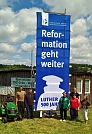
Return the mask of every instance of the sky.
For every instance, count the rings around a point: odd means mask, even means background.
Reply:
[[[29,66],[31,65],[31,50],[33,50],[33,54],[32,59],[33,57],[33,62],[32,64],[35,65],[35,52],[36,40],[35,42],[36,36],[36,12],[41,11],[44,9],[47,11],[62,12],[64,12],[65,7],[66,9],[66,13],[70,15],[71,15],[71,30],[73,30],[73,32],[71,32],[71,59],[71,63],[90,64],[92,64],[92,0],[76,0],[78,1],[72,0],[0,0],[0,60],[0,64],[24,64]]]

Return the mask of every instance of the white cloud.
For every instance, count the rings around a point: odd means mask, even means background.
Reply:
[[[7,43],[0,43],[0,53],[12,53],[16,51],[18,49],[14,46],[10,45]]]
[[[2,64],[11,65],[15,64],[15,62],[16,61],[7,59],[4,59],[0,60],[0,61]]]
[[[92,13],[92,7],[91,9],[92,1],[90,0],[85,1],[87,0],[54,0],[53,2],[49,0],[43,0],[43,2],[52,7],[51,11],[58,12],[64,12],[65,7],[67,11],[67,15],[68,14],[72,15],[72,20],[75,20],[79,18],[79,17],[83,17],[87,15]]]
[[[92,52],[91,54],[92,47],[90,43],[90,40],[87,38],[83,36],[79,36],[81,35],[78,36],[73,38],[73,40],[71,42],[71,48],[72,46],[71,55],[72,59],[71,60],[72,63],[83,63],[86,64],[84,63],[91,64],[92,64],[91,58],[92,56]]]
[[[29,52],[30,53],[32,49],[35,53],[36,47],[35,49],[36,43],[35,39],[33,42],[29,43],[25,43],[21,44],[21,50],[19,51],[24,52]]]
[[[70,34],[75,37],[75,36],[80,35],[85,35],[83,36],[87,35],[87,29],[88,31],[86,20],[84,18],[78,19],[71,25],[71,29],[73,30],[73,33]]]
[[[21,61],[15,61],[14,59],[10,59],[7,58],[3,59],[0,60],[1,64],[12,65],[16,64],[15,65],[21,64],[19,65],[24,65],[22,64],[29,66],[31,65],[31,60],[29,59],[25,59],[27,60],[23,59],[19,60]],[[35,61],[33,61],[33,67],[35,65]]]
[[[89,39],[83,36],[79,35],[79,36],[72,38],[71,45],[71,47],[78,48],[82,46],[84,50],[84,46],[83,45],[89,46],[88,45],[89,41],[87,40]]]
[[[36,44],[35,40],[29,43],[28,44],[25,40],[23,43],[23,41],[28,35],[35,35],[36,33],[36,12],[38,11],[42,11],[42,10],[36,7],[35,7],[28,9],[22,9],[18,12],[15,12],[10,8],[6,6],[12,5],[14,1],[17,1],[18,3],[18,0],[0,0],[0,59],[2,59],[0,62],[3,64],[23,64],[30,65],[30,56],[29,58],[26,59],[24,55],[26,54],[27,58],[28,57],[27,54],[31,53],[31,50],[34,50],[33,52],[35,53],[35,44]],[[92,64],[91,58],[92,56],[92,35],[89,34],[92,32],[92,7],[91,9],[92,1],[90,0],[76,0],[78,1],[72,0],[54,0],[53,2],[48,0],[43,0],[44,3],[52,7],[50,11],[63,12],[66,7],[67,13],[68,14],[73,15],[71,16],[72,20],[71,28],[73,29],[73,33],[71,33],[71,38],[73,39],[71,43],[71,47],[74,48],[71,50],[71,54],[72,58],[71,62],[78,63],[85,63]],[[19,50],[17,50],[17,45],[18,45],[21,44]],[[34,4],[34,1],[33,0],[30,2]],[[12,57],[12,53],[16,54]],[[85,19],[84,17],[85,15]],[[22,53],[22,57],[21,55]]]
[[[12,57],[16,59],[20,59],[23,58],[19,55],[16,55]]]
[[[87,23],[88,29],[92,28],[92,13],[87,19]]]
[[[10,54],[8,53],[0,53],[0,59],[2,59],[2,60],[5,59],[10,58]],[[1,63],[1,60],[0,61]]]
[[[73,40],[71,42],[71,48],[72,46],[71,54],[71,58],[72,56],[71,62],[78,63],[85,63],[92,64],[92,59],[91,61],[92,53],[92,41],[91,37],[92,39],[91,33],[92,35],[92,7],[91,9],[92,1],[90,0],[86,0],[88,1],[82,0],[76,0],[78,1],[72,0],[54,0],[53,2],[48,0],[43,0],[44,3],[51,7],[51,11],[56,12],[64,12],[64,11],[66,7],[66,13],[71,15],[72,24],[71,25],[71,29],[74,31],[71,33],[71,37]]]
[[[14,13],[11,8],[7,8],[0,10],[0,41],[3,42],[12,42],[16,43],[16,42],[20,41],[25,38],[29,35],[35,35],[36,29],[36,12],[38,11],[42,11],[38,8],[33,8],[27,9],[23,9],[18,12]]]
[[[0,0],[0,8],[3,8],[7,6],[7,0]]]

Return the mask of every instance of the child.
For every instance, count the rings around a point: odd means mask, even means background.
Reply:
[[[59,101],[60,114],[61,118],[60,116],[60,121],[66,121],[67,115],[67,109],[69,109],[70,103],[69,99],[66,97],[66,92],[63,92],[63,96],[61,97]]]
[[[70,100],[70,112],[71,120],[76,120],[77,115],[77,111],[80,104],[78,98],[77,99],[75,94],[73,94],[73,96]]]
[[[88,106],[90,106],[90,102],[88,100],[87,95],[85,95],[83,100],[81,102],[81,106],[84,120],[87,125],[88,117]]]

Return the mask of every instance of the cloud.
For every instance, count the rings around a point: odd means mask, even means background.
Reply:
[[[7,0],[0,0],[0,8],[3,8],[7,6]]]
[[[0,53],[11,53],[16,52],[17,48],[14,46],[10,45],[7,43],[0,43]]]
[[[15,55],[14,57],[13,55],[13,58],[17,59],[21,59],[23,58],[19,55]]]
[[[22,44],[21,45],[21,52],[30,52],[32,49],[32,47],[30,43],[24,43]]]
[[[5,59],[10,58],[10,54],[8,53],[0,53],[0,60],[1,58],[2,60]],[[1,65],[2,64],[1,60],[0,61]]]
[[[12,45],[5,43],[1,43],[0,46],[0,60],[1,58],[0,62],[3,64],[9,64],[7,65],[12,64],[10,65],[17,64],[24,64],[30,66],[31,64],[31,50],[33,50],[32,61],[33,67],[35,64],[35,39],[33,42],[29,43],[24,43],[20,45],[21,47],[20,52],[18,52],[18,49],[16,45]]]
[[[35,53],[36,47],[35,49],[36,43],[35,39],[34,41],[33,41],[30,43],[25,43],[21,44],[21,48],[20,51],[23,52],[29,52],[30,53],[32,49]]]
[[[38,11],[42,11],[38,8],[33,8],[35,7],[28,9],[23,9],[18,12],[13,12],[12,9],[7,7],[8,8],[2,9],[0,11],[0,41],[3,42],[10,42],[15,43],[20,41],[25,38],[29,35],[35,35],[36,31],[36,12]]]
[[[84,50],[84,45],[88,46],[89,41],[87,40],[89,39],[81,35],[77,35],[79,36],[72,38],[71,45],[71,47],[76,48],[83,47]]]
[[[73,40],[71,42],[71,48],[72,46],[71,55],[72,59],[71,60],[72,63],[79,63],[86,64],[84,63],[91,64],[92,63],[91,59],[92,55],[91,50],[92,52],[92,47],[90,43],[91,39],[90,41],[87,37],[81,36],[80,35],[78,36],[73,38]]]
[[[3,64],[23,64],[30,65],[30,58],[28,58],[28,57],[31,52],[32,49],[35,56],[35,44],[36,46],[35,38],[31,38],[34,40],[32,42],[28,43],[29,41],[28,42],[25,37],[30,36],[30,38],[36,34],[36,12],[38,11],[42,11],[42,9],[37,8],[39,7],[34,7],[27,9],[26,8],[22,9],[17,12],[15,12],[9,7],[7,6],[13,6],[14,2],[19,2],[19,0],[0,0],[0,59],[2,59],[1,62]],[[92,45],[91,47],[92,41],[92,7],[91,9],[92,1],[90,0],[76,0],[78,1],[72,0],[54,0],[53,2],[48,0],[43,0],[44,3],[47,4],[51,11],[62,12],[63,12],[66,7],[67,14],[73,15],[70,17],[72,18],[71,29],[73,29],[73,33],[71,33],[71,38],[73,39],[71,42],[71,48],[72,46],[71,54],[72,58],[71,62],[78,63],[85,63],[92,64],[91,58],[92,56]],[[37,3],[33,0],[30,2],[33,4]],[[16,47],[18,46],[19,48]],[[26,53],[26,57],[25,55]]]
[[[51,7],[50,10],[50,11],[55,12],[64,12],[64,11],[66,7],[66,12],[71,15],[71,28],[73,31],[71,34],[72,41],[71,42],[71,48],[72,46],[71,55],[72,59],[71,60],[72,64],[73,62],[76,63],[85,63],[92,64],[91,58],[92,56],[92,45],[91,47],[92,41],[92,35],[91,37],[92,33],[92,7],[91,9],[92,1],[90,0],[86,1],[82,0],[76,0],[78,1],[72,0],[54,0],[53,2],[48,0],[43,0],[44,3]]]
[[[92,28],[92,13],[87,19],[87,23],[88,29]]]
[[[15,63],[15,61],[13,60],[5,59],[1,59],[0,62],[3,64],[10,65],[14,65]]]
[[[1,64],[10,65],[20,65],[18,64],[23,65],[23,64],[29,66],[31,65],[31,60],[29,59],[25,59],[27,60],[23,59],[16,61],[14,59],[10,59],[6,58],[7,59],[2,59],[0,60]],[[35,65],[35,61],[33,61],[33,67]]]
[[[87,35],[87,29],[88,31],[86,20],[83,18],[79,18],[81,19],[77,19],[71,26],[72,31],[73,29],[73,33],[70,34],[74,37],[78,35],[83,35],[83,36]]]
[[[53,2],[49,0],[43,0],[43,2],[49,6],[53,7],[51,9],[51,11],[58,12],[64,12],[65,7],[67,11],[67,15],[68,14],[72,15],[72,19],[73,21],[81,17],[87,16],[87,15],[92,13],[92,7],[91,9],[92,1],[90,0],[85,1],[87,0],[76,0],[78,1],[74,0],[54,0]]]

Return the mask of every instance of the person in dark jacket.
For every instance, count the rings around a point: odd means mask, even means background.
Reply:
[[[87,97],[87,95],[84,95],[84,99],[81,101],[81,106],[84,120],[87,125],[88,119],[88,106],[90,106],[90,103]]]
[[[66,92],[63,92],[63,96],[59,99],[59,103],[60,113],[61,118],[60,116],[60,121],[66,121],[67,115],[67,109],[69,109],[70,103],[69,99],[66,97]],[[64,115],[64,116],[63,117],[63,115]]]
[[[29,89],[28,93],[25,95],[25,104],[27,111],[27,119],[33,119],[34,117],[34,97],[35,97],[32,89]]]
[[[7,97],[5,101],[5,103],[9,102],[13,102],[14,101],[11,95],[11,93],[9,93],[8,92]]]
[[[4,103],[5,112],[7,111],[7,107],[6,109],[7,106],[7,103],[10,102],[14,102],[13,97],[12,97],[10,92],[8,92],[7,97]]]
[[[78,93],[76,88],[74,86],[73,92],[70,93],[70,96],[72,99],[75,94],[76,98],[78,98],[80,102],[80,97],[79,93]]]

